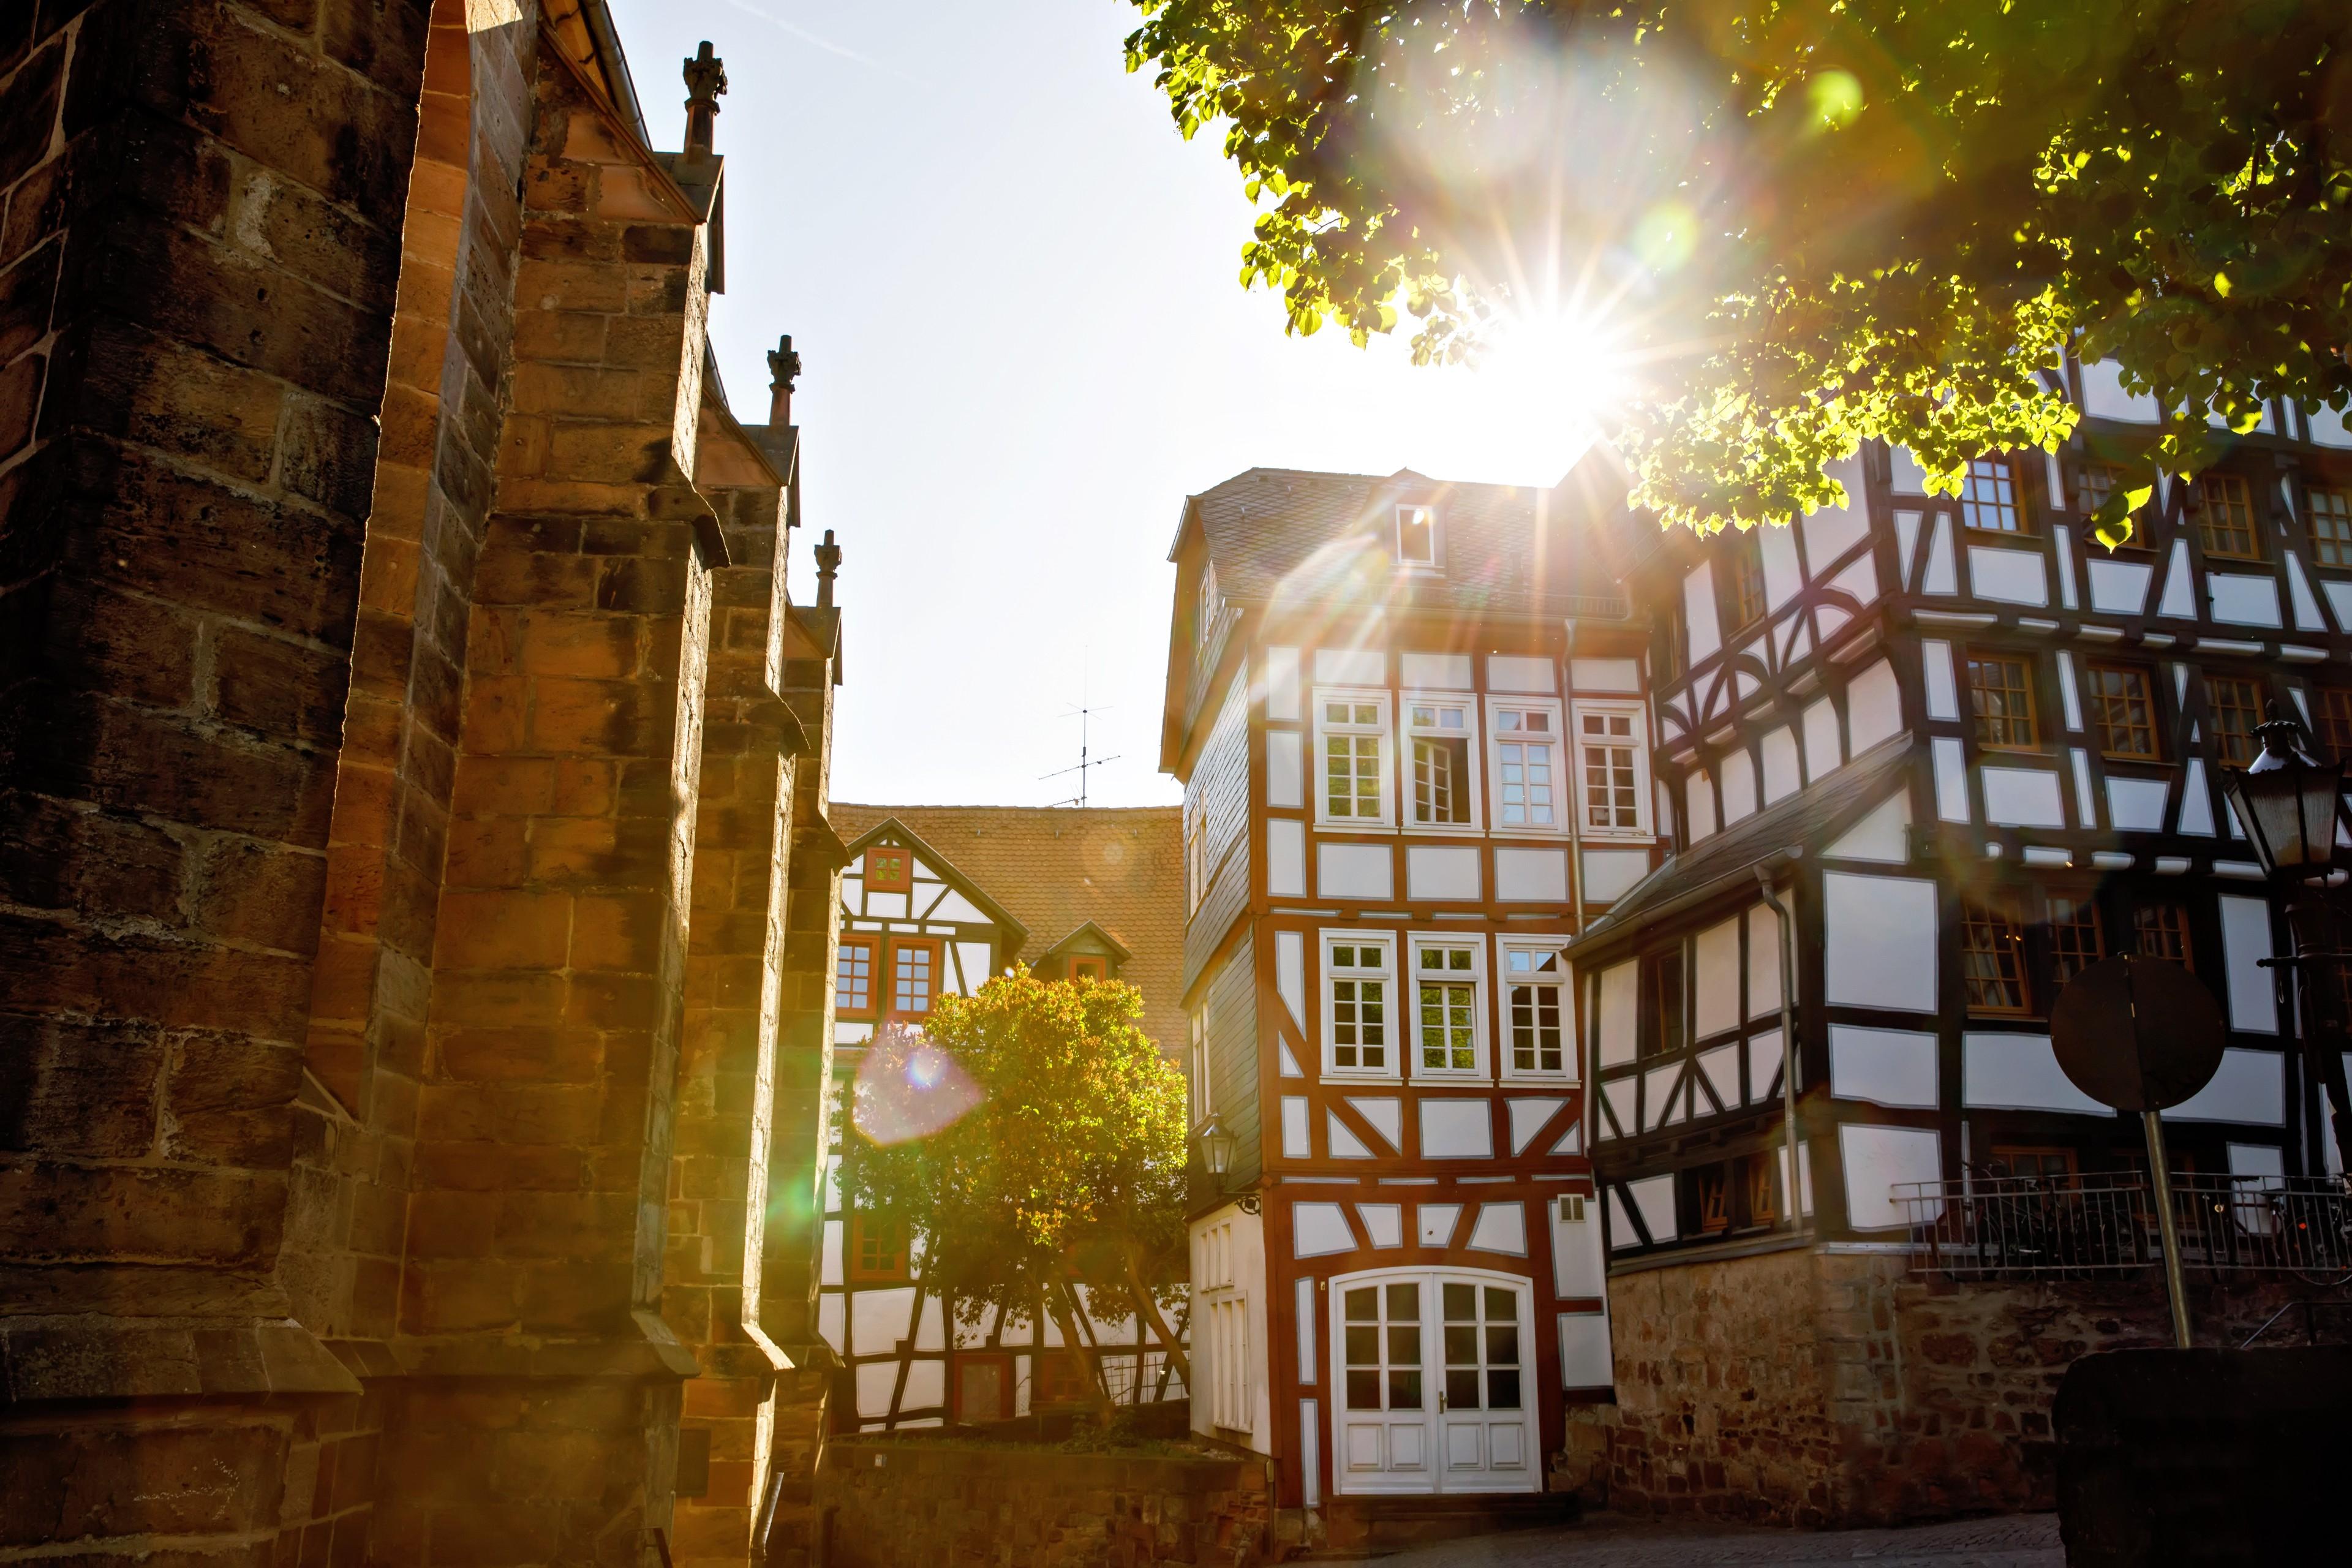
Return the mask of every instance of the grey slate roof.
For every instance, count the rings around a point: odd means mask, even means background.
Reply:
[[[1624,508],[1622,484],[1604,454],[1595,453],[1552,489],[1435,480],[1405,469],[1385,478],[1263,468],[1247,470],[1192,498],[1190,510],[1200,521],[1221,595],[1229,601],[1362,604],[1370,601],[1438,612],[1542,617],[1622,615],[1619,578],[1634,559],[1641,531],[1654,527]],[[1392,559],[1394,506],[1409,502],[1438,509],[1445,558],[1438,574],[1399,573]]]
[[[1824,782],[1803,790],[1671,859],[1623,895],[1570,948],[1571,952],[1605,949],[1636,933],[1685,898],[1738,879],[1753,880],[1753,870],[1792,847],[1806,854],[1817,854],[1893,789],[1914,750],[1907,733],[1881,743]]]

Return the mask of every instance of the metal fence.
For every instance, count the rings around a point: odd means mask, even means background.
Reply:
[[[1913,1272],[1958,1278],[2108,1276],[2163,1266],[2156,1198],[2144,1175],[2128,1172],[2056,1178],[1997,1177],[1895,1185],[1893,1197],[1906,1209],[1914,1246]],[[2206,1175],[2174,1176],[2172,1196],[2185,1268],[2212,1274],[2288,1274],[2319,1278],[2352,1274],[2352,1196],[2334,1179]]]

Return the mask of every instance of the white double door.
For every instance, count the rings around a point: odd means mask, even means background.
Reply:
[[[1383,1270],[1334,1279],[1328,1288],[1337,1391],[1334,1488],[1341,1493],[1509,1492],[1538,1489],[1530,1282],[1486,1270]]]

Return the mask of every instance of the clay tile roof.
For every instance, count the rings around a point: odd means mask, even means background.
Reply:
[[[1622,480],[1611,485],[1590,458],[1555,489],[1433,480],[1407,469],[1384,478],[1261,468],[1250,469],[1192,498],[1223,595],[1230,599],[1360,602],[1369,597],[1405,597],[1414,606],[1475,614],[1611,616],[1622,613],[1619,578],[1633,561],[1642,535],[1657,531],[1623,507]],[[1394,581],[1392,508],[1403,502],[1433,505],[1439,511],[1444,555],[1442,572]]]
[[[852,843],[885,821],[894,818],[929,846],[1028,930],[1020,959],[1034,963],[1086,922],[1092,921],[1131,954],[1121,973],[1144,994],[1143,1029],[1170,1055],[1181,1054],[1187,1037],[1181,1001],[1183,903],[1181,807],[1113,808],[869,805],[834,802],[829,817],[842,840]]]

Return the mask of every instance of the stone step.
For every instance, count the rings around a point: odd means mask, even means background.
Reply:
[[[1398,1497],[1348,1497],[1327,1500],[1321,1509],[1325,1542],[1300,1561],[1350,1561],[1377,1556],[1414,1545],[1515,1531],[1573,1524],[1580,1516],[1580,1504],[1572,1493],[1540,1494],[1462,1494]]]

